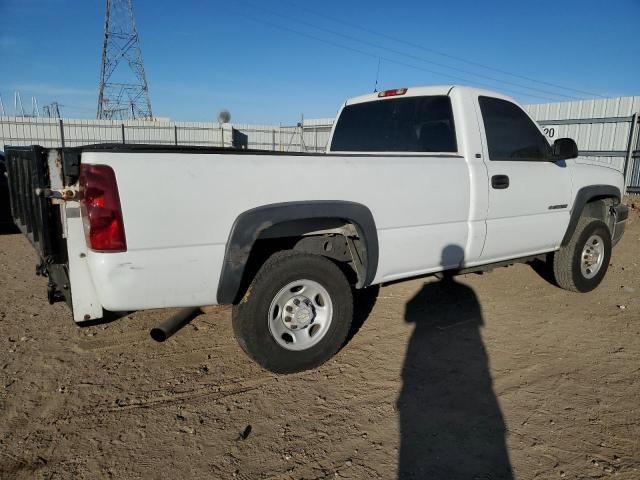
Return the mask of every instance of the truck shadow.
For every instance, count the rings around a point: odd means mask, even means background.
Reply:
[[[362,327],[375,307],[380,290],[380,285],[375,285],[367,288],[353,291],[354,314],[349,333],[345,342],[345,345],[349,343]]]
[[[398,478],[403,479],[512,479],[513,475],[505,442],[505,424],[492,385],[487,356],[480,333],[483,322],[481,307],[473,289],[456,281],[453,275],[447,275],[440,281],[427,283],[406,305],[405,320],[416,325],[409,343],[402,373],[403,385],[397,404],[399,410],[401,438],[399,455]],[[443,258],[463,252],[459,246],[448,246],[443,253]]]
[[[529,264],[534,271],[544,280],[550,284],[554,286],[558,286],[554,274],[552,264],[551,257],[552,256],[548,255],[546,261],[539,260],[535,260]]]

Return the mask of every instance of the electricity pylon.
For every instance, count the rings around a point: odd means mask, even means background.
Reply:
[[[153,119],[138,33],[135,24],[132,0],[106,0],[106,8],[104,30],[104,39],[102,55],[97,112],[97,119]]]
[[[61,118],[60,109],[61,105],[57,102],[53,101],[51,104],[43,106],[42,111],[43,109],[43,116],[49,118]]]

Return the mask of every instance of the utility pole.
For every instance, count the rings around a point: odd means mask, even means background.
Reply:
[[[153,119],[146,77],[143,62],[138,33],[136,28],[132,0],[106,0],[106,7],[104,29],[104,35],[97,110],[97,119]]]

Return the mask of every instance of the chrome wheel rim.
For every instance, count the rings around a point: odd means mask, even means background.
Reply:
[[[582,252],[580,265],[582,274],[585,278],[590,279],[596,276],[601,269],[604,259],[604,243],[602,238],[598,235],[593,234],[589,237],[584,247]]]
[[[281,288],[274,297],[270,305],[267,319],[270,333],[275,341],[282,347],[288,350],[297,351],[309,349],[318,343],[327,333],[331,325],[333,314],[333,306],[328,291],[319,283],[312,280],[302,279],[290,283]]]

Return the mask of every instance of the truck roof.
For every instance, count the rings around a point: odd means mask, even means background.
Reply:
[[[510,97],[504,95],[497,92],[461,85],[435,85],[431,86],[421,86],[407,87],[405,93],[401,94],[402,97],[424,96],[433,95],[448,95],[452,89],[464,89],[471,93],[480,94],[494,97],[507,99],[511,100]],[[347,99],[344,105],[349,105],[372,101],[383,100],[390,98],[394,98],[394,96],[382,97],[378,95],[382,92],[374,92],[372,93],[358,96]]]

